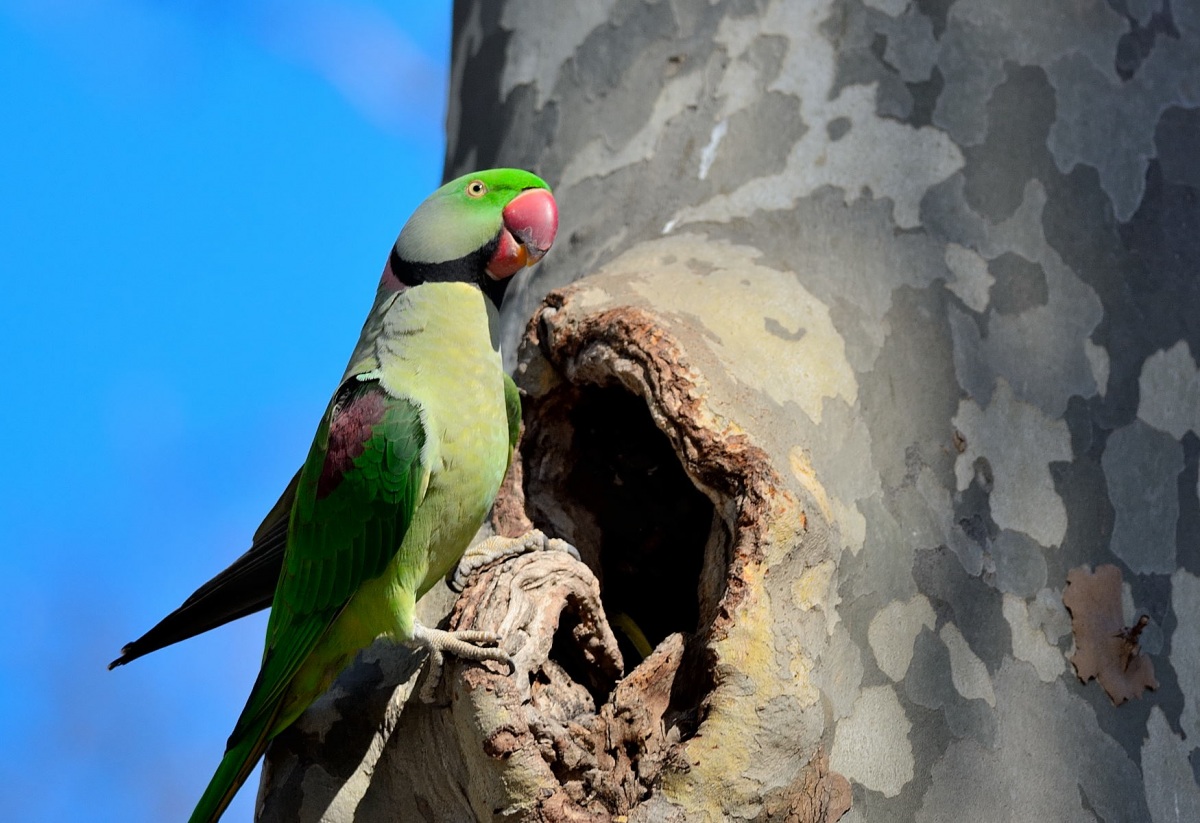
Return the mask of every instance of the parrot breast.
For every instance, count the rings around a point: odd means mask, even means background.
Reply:
[[[429,283],[400,292],[383,320],[383,329],[376,346],[380,386],[392,395],[408,398],[420,409],[425,438],[421,462],[428,472],[429,481],[391,568],[391,584],[417,598],[456,564],[492,505],[507,467],[509,454],[508,427],[500,354],[492,346],[488,300],[477,287],[463,283]]]

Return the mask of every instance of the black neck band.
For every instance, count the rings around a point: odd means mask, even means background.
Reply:
[[[454,260],[438,263],[416,263],[403,260],[394,247],[388,260],[392,272],[402,284],[411,287],[425,283],[446,282],[464,282],[476,285],[499,308],[511,277],[496,279],[487,274],[485,269],[498,244],[498,240],[494,240],[474,252]]]

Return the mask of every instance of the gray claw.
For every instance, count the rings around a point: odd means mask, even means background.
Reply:
[[[503,649],[499,648],[500,636],[492,632],[471,630],[451,631],[428,628],[419,623],[415,623],[411,644],[425,648],[429,651],[430,669],[418,695],[424,703],[431,703],[435,701],[434,691],[440,682],[445,654],[449,653],[462,659],[478,662],[492,660],[505,663],[513,671],[513,660]]]

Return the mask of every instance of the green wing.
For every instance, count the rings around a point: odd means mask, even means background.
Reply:
[[[424,487],[426,468],[419,462],[425,440],[419,410],[412,402],[390,396],[377,381],[361,381],[353,375],[341,386],[319,429],[308,457],[299,474],[288,529],[288,542],[271,609],[262,669],[229,741],[229,747],[269,726],[284,697],[291,680],[361,583],[382,574],[397,552]],[[516,445],[521,423],[521,398],[516,385],[506,373],[503,380],[510,449]]]
[[[398,550],[418,502],[425,470],[419,461],[425,439],[418,409],[412,402],[390,396],[377,381],[362,381],[352,376],[339,391],[319,431],[301,474],[290,522],[288,544],[270,615],[262,672],[235,731],[272,710],[282,698],[293,675],[361,584],[382,574]]]
[[[426,486],[427,472],[420,459],[425,440],[418,407],[409,400],[393,397],[376,381],[350,377],[339,389],[319,428],[308,457],[301,470],[290,515],[285,554],[272,605],[262,666],[249,698],[228,741],[226,754],[190,820],[208,822],[220,814],[250,771],[268,741],[297,672],[362,583],[383,573],[397,552]]]

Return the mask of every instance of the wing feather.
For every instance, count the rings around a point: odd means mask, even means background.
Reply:
[[[343,384],[322,423],[300,477],[290,521],[286,553],[269,620],[262,670],[230,740],[235,745],[242,730],[249,730],[274,710],[297,671],[362,583],[383,573],[397,552],[414,514],[426,472],[419,459],[425,440],[418,406],[408,399],[391,396],[378,381],[351,378]]]

